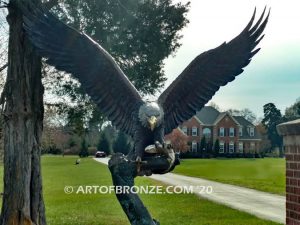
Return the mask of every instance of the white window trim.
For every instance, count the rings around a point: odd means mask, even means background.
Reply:
[[[197,142],[196,141],[192,141],[192,147],[191,145],[192,151],[193,152],[197,152]],[[195,150],[194,148],[195,146]]]
[[[187,132],[188,134],[187,129],[187,127],[185,126],[181,128],[183,129],[182,130],[184,134],[188,135]]]
[[[220,127],[219,129],[220,137],[224,137],[225,135],[225,128],[224,127]]]
[[[235,135],[235,129],[232,127],[230,127],[229,130],[229,135],[230,137],[234,137]],[[233,131],[233,132],[232,133],[232,131]]]
[[[239,135],[240,137],[243,136],[243,127],[241,125],[239,128]]]
[[[250,127],[250,131],[249,134],[252,138],[254,136],[255,130],[254,132],[254,127]]]
[[[198,136],[198,128],[196,127],[192,127],[192,136]]]
[[[219,152],[220,153],[224,153],[225,151],[225,143],[224,142],[220,142],[219,147],[220,145]],[[222,145],[222,149],[221,147]]]
[[[244,149],[243,142],[239,142],[239,152],[242,153],[243,153]]]
[[[211,128],[205,127],[207,128],[203,128],[202,131],[202,135],[206,137],[207,138],[211,138],[212,134],[212,132]],[[207,129],[209,130],[209,133],[207,133],[203,132]]]
[[[229,144],[229,153],[234,153],[234,149],[235,145],[234,147],[234,142],[231,141]]]

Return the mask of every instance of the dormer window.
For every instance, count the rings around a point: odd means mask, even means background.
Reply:
[[[250,127],[250,131],[249,134],[252,138],[254,135],[254,127]]]
[[[240,137],[243,136],[243,127],[241,125],[239,128],[239,135]]]

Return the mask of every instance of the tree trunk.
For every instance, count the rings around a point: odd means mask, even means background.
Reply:
[[[159,225],[159,222],[152,218],[150,214],[137,194],[138,193],[128,193],[116,193],[117,198],[127,216],[128,220],[129,220],[131,225]],[[109,161],[109,167],[112,177],[113,183],[115,187],[128,187],[132,188],[134,185],[134,179],[137,175],[136,163],[129,160],[121,153],[115,153]]]
[[[134,180],[136,176],[141,176],[145,175],[149,176],[152,174],[163,174],[169,172],[174,169],[175,166],[179,164],[178,157],[176,161],[175,155],[172,149],[165,149],[169,154],[162,155],[159,153],[143,157],[144,161],[138,166],[136,161],[132,161],[131,158],[120,153],[113,154],[108,164],[112,177],[113,183],[115,187],[116,193],[117,198],[127,216],[128,220],[129,220],[131,225],[159,225],[160,223],[156,220],[152,218],[149,212],[135,191],[126,191],[125,189],[128,188],[131,190],[134,188]],[[172,157],[175,160],[171,160]],[[116,191],[119,189],[120,192]]]
[[[43,87],[41,81],[41,60],[33,51],[33,49],[27,40],[24,35],[22,24],[22,13],[14,6],[22,0],[11,0],[9,4],[9,14],[7,18],[10,27],[9,36],[8,68],[7,81],[5,90],[4,127],[4,189],[3,202],[0,223],[2,225],[46,225],[45,211],[42,193],[42,187],[40,157],[40,144],[42,131],[43,113]]]

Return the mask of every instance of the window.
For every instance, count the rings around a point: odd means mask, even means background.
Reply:
[[[242,153],[243,153],[243,142],[239,142],[239,152]]]
[[[192,143],[192,152],[197,152],[197,143],[198,142],[194,141]]]
[[[254,127],[251,127],[250,130],[250,136],[253,137],[254,135]]]
[[[182,127],[182,131],[187,135],[188,135],[187,132],[187,127],[183,126],[185,127]]]
[[[204,128],[203,131],[203,137],[204,135],[206,139],[210,139],[211,137],[211,129],[209,128]]]
[[[229,131],[229,135],[230,137],[234,137],[235,135],[235,131],[233,127],[230,127]]]
[[[234,151],[234,142],[231,141],[229,144],[229,153],[233,153]]]
[[[224,142],[221,141],[220,144],[219,153],[224,153],[225,146]]]
[[[243,127],[241,125],[239,128],[239,136],[243,136]]]
[[[192,136],[197,136],[198,134],[198,128],[196,127],[192,127]]]
[[[251,150],[255,150],[255,142],[251,142],[250,145]]]
[[[220,127],[219,131],[220,135],[220,137],[224,137],[224,132],[225,134],[224,127]]]

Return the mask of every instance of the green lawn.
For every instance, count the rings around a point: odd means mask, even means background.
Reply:
[[[43,172],[44,194],[45,199],[48,224],[53,225],[129,225],[127,219],[120,206],[114,194],[90,194],[86,195],[80,194],[65,194],[64,189],[65,185],[77,187],[80,185],[111,185],[111,179],[110,174],[106,166],[96,162],[91,159],[83,159],[78,167],[74,165],[75,157],[47,157],[42,159]],[[275,225],[276,223],[259,219],[251,215],[231,209],[227,207],[210,202],[206,200],[200,199],[197,196],[190,194],[173,195],[167,194],[165,195],[143,195],[142,198],[152,215],[160,221],[162,225],[242,225]],[[148,178],[138,178],[137,185],[156,185],[159,183],[153,181]]]
[[[263,191],[284,195],[285,193],[285,160],[277,158],[265,158],[263,159],[186,159],[182,160],[181,165],[176,167],[174,173],[186,175],[188,176],[199,177],[224,183],[232,184],[251,188]]]

